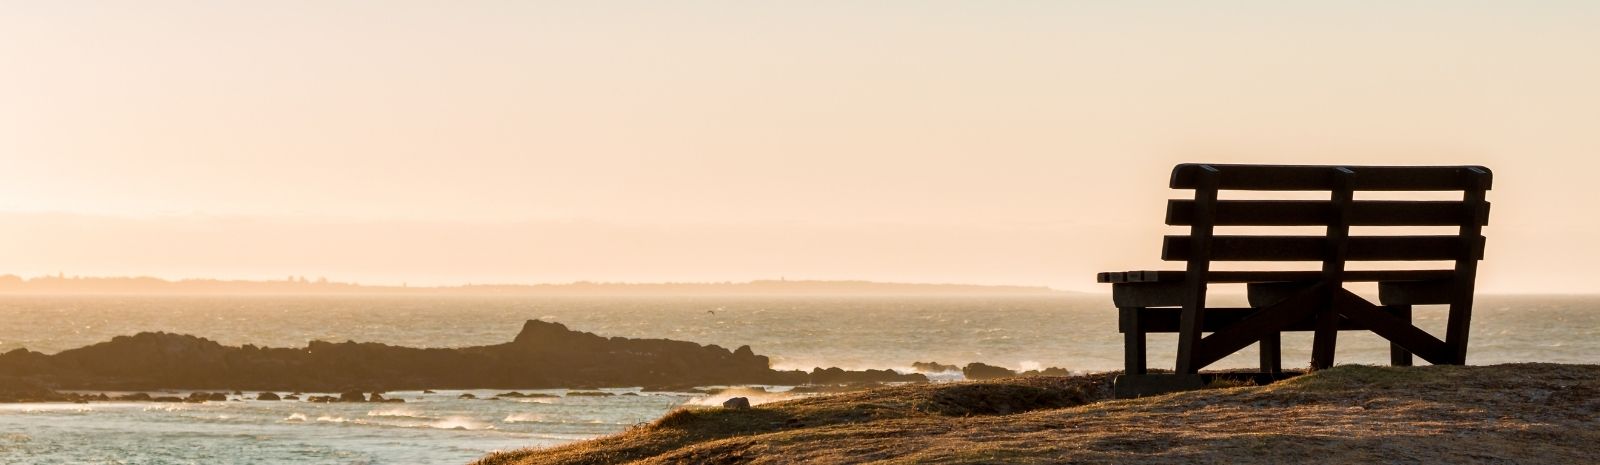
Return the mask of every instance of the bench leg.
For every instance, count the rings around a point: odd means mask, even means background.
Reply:
[[[1282,371],[1281,364],[1281,333],[1275,332],[1271,332],[1259,342],[1260,354],[1260,368],[1262,372],[1271,373],[1277,373]]]
[[[1124,320],[1125,356],[1125,374],[1134,375],[1142,375],[1147,373],[1146,360],[1146,335],[1138,316],[1140,308],[1119,308],[1120,317]]]
[[[1413,366],[1413,354],[1408,351],[1398,344],[1391,343],[1391,366]],[[1391,307],[1395,316],[1408,323],[1412,323],[1412,306],[1408,305],[1397,305]]]
[[[1341,317],[1338,313],[1330,310],[1317,313],[1316,324],[1313,342],[1311,369],[1316,370],[1331,368],[1334,363],[1334,358],[1338,329],[1338,322]]]

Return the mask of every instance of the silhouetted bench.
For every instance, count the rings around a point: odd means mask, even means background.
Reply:
[[[1484,194],[1491,186],[1491,171],[1479,166],[1404,167],[1400,166],[1304,166],[1181,164],[1173,169],[1170,188],[1193,190],[1193,198],[1168,200],[1166,225],[1189,227],[1189,234],[1165,236],[1161,259],[1187,263],[1184,271],[1138,271],[1099,273],[1097,281],[1113,285],[1113,301],[1120,311],[1119,330],[1125,334],[1126,373],[1115,381],[1119,397],[1132,397],[1201,386],[1215,376],[1245,376],[1264,382],[1285,377],[1279,358],[1281,331],[1314,331],[1311,369],[1332,367],[1337,330],[1369,330],[1391,342],[1391,364],[1410,366],[1413,354],[1433,364],[1465,364],[1476,269],[1485,249],[1481,229],[1487,222],[1489,206]],[[1177,332],[1180,336],[1173,374],[1152,374],[1146,370],[1146,333]],[[1261,345],[1260,373],[1200,374],[1199,370],[1252,344]],[[1447,330],[1442,340],[1410,324],[1412,305],[1449,304]],[[1327,191],[1329,200],[1218,200],[1218,191]],[[1321,262],[1317,271],[1211,271],[1213,261],[1265,262]],[[1208,283],[1246,283],[1248,308],[1207,308]],[[1462,200],[1355,200],[1356,191],[1460,191]],[[1319,235],[1249,235],[1217,234],[1218,226],[1321,226],[1326,231]],[[1351,235],[1351,227],[1448,226],[1457,229],[1450,235]],[[1347,262],[1451,261],[1449,269],[1346,270]],[[1374,304],[1345,289],[1346,282],[1378,282],[1379,304]]]

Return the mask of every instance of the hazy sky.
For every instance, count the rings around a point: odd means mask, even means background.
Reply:
[[[1480,288],[1492,291],[1594,292],[1600,275],[1600,48],[1600,2],[993,2],[575,2],[434,1],[106,2],[0,0],[0,273],[272,278],[295,274],[377,283],[543,282],[581,280],[686,281],[800,278],[1031,284],[1092,291],[1095,270],[1157,268],[1167,172],[1177,162],[1408,164],[1482,164],[1495,169],[1494,209]]]

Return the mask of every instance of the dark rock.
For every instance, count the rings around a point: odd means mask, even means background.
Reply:
[[[158,397],[154,397],[150,400],[156,402],[184,402],[184,399],[182,398],[171,396],[162,396]]]
[[[964,377],[971,380],[976,380],[1000,378],[1018,376],[1015,371],[1001,367],[989,365],[977,362],[973,362],[965,366],[962,370]]]
[[[574,391],[566,393],[566,396],[571,397],[604,397],[613,396],[614,394],[608,392],[598,391]]]
[[[469,393],[464,393],[460,395],[459,394],[458,399],[478,399],[476,398],[478,397],[473,394]]]
[[[509,388],[735,385],[798,385],[811,380],[806,372],[772,370],[768,359],[743,346],[731,351],[721,347],[674,340],[607,337],[571,330],[561,324],[530,320],[510,343],[457,348],[413,348],[371,343],[313,341],[301,348],[226,346],[202,337],[156,332],[114,337],[109,341],[48,355],[23,349],[0,353],[0,378],[31,378],[54,390],[116,390],[139,391],[173,387],[226,388],[230,390],[340,392],[353,386],[382,386],[390,390]]]
[[[382,402],[386,400],[381,393],[377,392],[372,392],[369,397],[368,401],[373,402]]]
[[[1067,376],[1071,376],[1071,372],[1067,369],[1056,367],[1051,367],[1041,370],[1030,370],[1019,373],[1019,376],[1025,377],[1046,376],[1058,377]]]
[[[35,381],[23,379],[11,379],[0,379],[0,402],[57,402],[70,400],[69,396],[57,392],[42,384]],[[13,351],[6,354],[17,353],[17,351]]]
[[[286,396],[285,397],[284,395],[283,400],[300,400],[300,395],[291,394]]]
[[[367,400],[362,392],[358,391],[346,391],[348,392],[341,393],[338,399],[339,402],[366,402]]]
[[[141,393],[133,393],[120,396],[116,398],[117,400],[130,401],[150,401],[153,399],[149,394],[140,392]]]
[[[501,398],[556,398],[561,396],[543,393],[524,393],[513,391],[498,394],[494,397]]]
[[[338,397],[330,396],[311,396],[306,399],[307,402],[318,403],[329,403],[336,402],[340,400]]]
[[[953,365],[947,365],[934,362],[915,362],[911,365],[913,369],[919,372],[926,373],[939,373],[960,371],[960,367]]]
[[[267,401],[276,401],[281,400],[280,396],[274,393],[269,391],[270,392],[262,392],[257,395],[256,400]]]
[[[729,409],[734,409],[738,410],[749,409],[751,406],[749,399],[745,397],[733,397],[723,402],[723,407]]]
[[[797,394],[832,393],[850,392],[887,386],[881,383],[861,383],[859,384],[837,385],[807,385],[797,386],[786,392]]]
[[[194,392],[184,399],[184,401],[194,403],[209,401],[226,401],[227,397],[226,394],[219,392],[215,393],[205,392]]]
[[[902,374],[891,370],[877,370],[849,371],[834,367],[825,369],[819,368],[813,370],[810,375],[809,384],[846,384],[896,382],[927,382],[928,378],[924,375],[919,373]]]
[[[435,391],[431,390],[423,390],[422,393],[425,394],[432,394],[436,393]]]

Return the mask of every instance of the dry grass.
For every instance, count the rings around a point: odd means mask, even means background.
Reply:
[[[752,410],[680,410],[652,424],[609,437],[546,449],[528,449],[490,455],[477,465],[710,463],[715,464],[849,463],[903,464],[920,463],[1547,463],[1592,463],[1600,451],[1600,365],[1517,364],[1496,366],[1391,368],[1343,366],[1263,387],[1229,387],[1125,401],[1106,400],[1108,376],[1018,379],[939,385],[906,386],[762,405]]]

